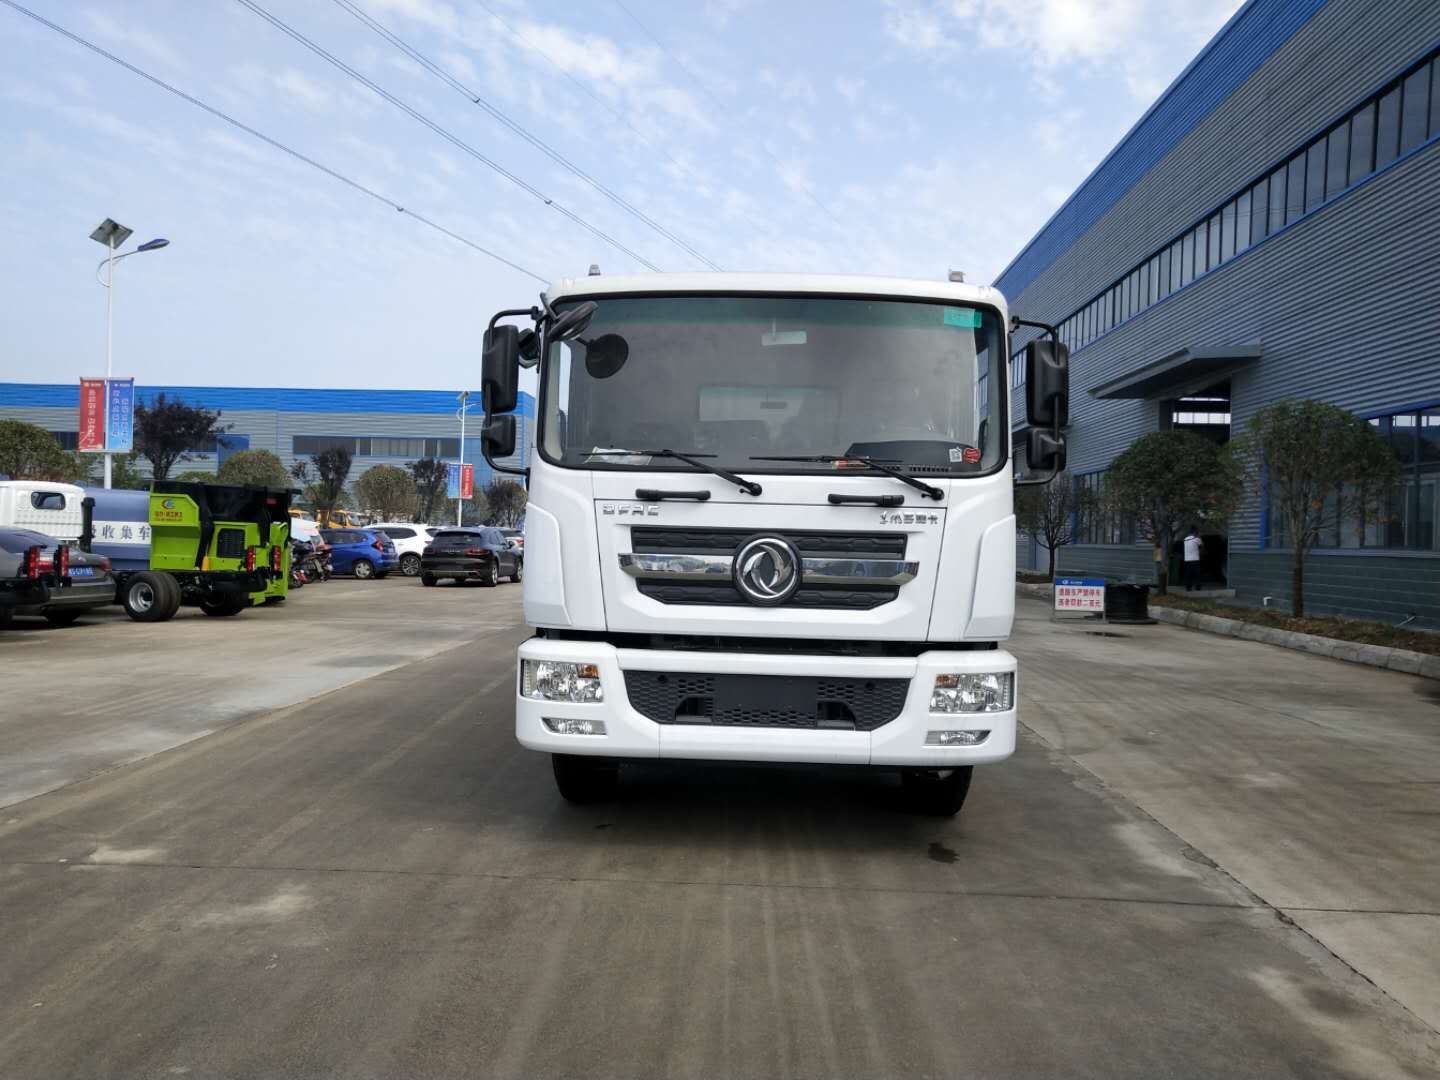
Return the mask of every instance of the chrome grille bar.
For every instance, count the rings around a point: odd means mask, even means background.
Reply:
[[[918,572],[919,562],[885,559],[824,557],[802,558],[801,575],[803,584],[864,585],[899,585],[913,580]],[[730,580],[733,564],[732,555],[620,553],[618,559],[622,572],[641,580],[659,580],[698,583],[716,583]]]

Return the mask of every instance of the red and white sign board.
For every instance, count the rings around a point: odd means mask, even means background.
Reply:
[[[1105,585],[1103,579],[1057,578],[1054,585],[1054,610],[1058,612],[1105,613]]]
[[[83,452],[103,452],[106,448],[106,391],[105,380],[101,378],[80,378],[78,449]]]

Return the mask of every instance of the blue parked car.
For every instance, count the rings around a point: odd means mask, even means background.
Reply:
[[[379,530],[350,528],[332,528],[319,530],[322,537],[332,547],[331,559],[335,574],[349,573],[360,579],[381,578],[399,567],[399,556],[391,539]]]

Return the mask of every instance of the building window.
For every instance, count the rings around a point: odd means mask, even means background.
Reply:
[[[1339,125],[1330,133],[1327,142],[1325,192],[1325,198],[1333,198],[1346,188],[1348,182],[1347,178],[1350,124],[1348,120]]]
[[[70,452],[74,452],[78,450],[78,431],[51,431],[50,433],[60,445],[63,450]]]
[[[1440,552],[1440,418],[1440,407],[1375,417],[1369,421],[1394,452],[1401,468],[1401,482],[1362,518],[1341,519],[1334,509],[1344,492],[1333,495],[1314,548],[1381,548]],[[1286,522],[1274,499],[1269,500],[1268,545],[1277,548],[1291,546]]]
[[[1374,160],[1375,103],[1368,103],[1352,115],[1351,122],[1351,135],[1349,151],[1349,160],[1348,183],[1353,185],[1373,170]]]
[[[1425,65],[1410,75],[1403,83],[1400,133],[1400,152],[1405,153],[1417,147],[1426,140],[1430,92],[1430,65]]]
[[[1394,160],[1398,156],[1399,144],[1400,114],[1400,88],[1397,87],[1379,98],[1378,106],[1375,167],[1380,168]]]
[[[356,445],[357,441],[354,437],[319,435],[297,435],[292,437],[292,453],[296,455],[315,455],[331,449],[345,449],[355,456],[357,451]]]

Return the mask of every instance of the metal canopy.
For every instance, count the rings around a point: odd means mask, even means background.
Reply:
[[[90,234],[90,238],[108,247],[120,248],[131,235],[133,230],[107,218]]]
[[[1145,400],[1180,396],[1211,385],[1239,368],[1257,362],[1262,356],[1262,346],[1256,343],[1236,346],[1206,347],[1184,349],[1093,388],[1088,392],[1094,397],[1103,400],[1131,399]]]

